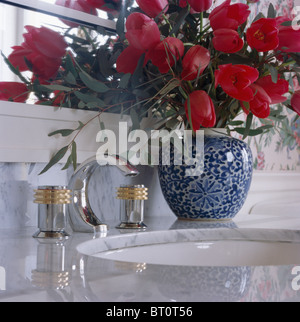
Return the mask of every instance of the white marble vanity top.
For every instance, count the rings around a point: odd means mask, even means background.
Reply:
[[[109,247],[111,243],[118,245],[122,240],[131,245],[141,240],[145,243],[153,243],[159,231],[165,231],[164,242],[171,242],[178,238],[182,240],[187,236],[196,232],[201,239],[226,239],[230,238],[266,241],[280,241],[300,243],[300,218],[292,214],[283,216],[261,215],[250,215],[238,216],[233,221],[220,223],[179,221],[174,217],[164,219],[154,218],[145,222],[148,227],[147,232],[121,232],[113,228],[109,230],[106,236],[80,233],[72,233],[71,238],[63,243],[45,242],[34,239],[32,235],[37,229],[33,227],[15,231],[0,229],[0,301],[31,301],[102,302],[170,302],[229,301],[300,301],[300,264],[286,265],[242,266],[204,266],[160,265],[109,260],[86,255],[86,246],[95,247],[93,242],[98,238]]]

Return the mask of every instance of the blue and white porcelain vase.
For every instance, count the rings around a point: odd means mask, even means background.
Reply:
[[[186,170],[192,167],[186,164],[178,165],[174,165],[174,160],[176,157],[176,151],[170,154],[170,165],[163,165],[163,161],[158,167],[158,174],[163,195],[169,206],[178,219],[195,220],[231,220],[239,211],[245,202],[251,184],[253,168],[253,159],[251,150],[247,144],[242,141],[227,135],[225,130],[221,129],[207,129],[204,133],[204,166],[200,175],[192,176],[186,176]]]

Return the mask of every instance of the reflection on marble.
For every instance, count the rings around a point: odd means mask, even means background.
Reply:
[[[44,168],[45,164],[37,163],[0,163],[0,228],[18,228],[30,226],[37,226],[37,205],[33,203],[33,190],[42,185],[67,185],[73,171],[72,167],[65,171],[61,171],[62,165],[55,165],[47,172],[39,176],[40,171]],[[166,216],[175,217],[172,213],[165,201],[161,193],[156,168],[143,166],[139,166],[140,175],[135,178],[126,178],[114,167],[106,166],[96,170],[90,182],[89,191],[90,202],[93,210],[100,219],[112,227],[116,226],[120,222],[119,213],[119,200],[115,199],[116,193],[116,189],[122,184],[143,184],[149,188],[149,200],[145,202],[145,218],[154,216]]]
[[[212,267],[208,266],[198,267],[186,267],[174,265],[156,265],[145,263],[132,263],[101,259],[78,252],[85,245],[89,245],[86,249],[90,252],[98,251],[97,247],[90,247],[93,242],[99,241],[108,248],[124,244],[125,238],[128,245],[133,245],[144,242],[182,240],[193,238],[207,239],[211,237],[225,239],[230,237],[266,240],[283,240],[300,242],[300,224],[298,230],[293,230],[295,218],[290,220],[290,228],[284,230],[280,229],[280,219],[276,230],[275,225],[278,219],[267,216],[260,218],[264,223],[260,229],[253,228],[251,221],[244,222],[243,228],[216,228],[190,229],[182,223],[181,230],[168,229],[173,225],[167,217],[165,221],[159,218],[148,221],[149,231],[131,234],[123,235],[116,229],[110,229],[107,237],[98,239],[92,234],[74,233],[70,239],[63,243],[55,243],[41,242],[31,237],[35,230],[34,226],[16,230],[0,230],[2,241],[0,245],[0,302],[15,301],[90,302],[117,302],[163,302],[186,301],[192,302],[211,301],[300,301],[300,290],[293,289],[292,283],[296,276],[292,273],[295,265],[261,266]],[[275,229],[267,229],[270,222]],[[254,225],[257,220],[253,219]]]

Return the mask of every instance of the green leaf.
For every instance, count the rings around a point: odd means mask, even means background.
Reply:
[[[49,137],[57,134],[61,134],[64,137],[71,135],[74,131],[79,130],[85,126],[85,124],[80,121],[78,121],[79,124],[77,128],[75,129],[60,129],[52,132],[48,134]]]
[[[65,155],[68,150],[68,146],[64,146],[66,147],[61,148],[51,159],[49,162],[39,174],[40,175],[44,173],[49,170],[52,166],[59,162]]]
[[[131,108],[130,110],[130,114],[132,122],[132,126],[131,131],[135,130],[140,128],[140,121],[137,113],[134,108]]]
[[[187,100],[188,104],[188,121],[193,132],[194,132],[192,121],[191,112],[191,108],[190,99],[188,96]]]
[[[252,123],[253,118],[253,114],[251,113],[249,113],[246,120],[246,124],[245,131],[243,137],[244,140],[249,134]]]
[[[267,19],[268,18],[276,18],[276,12],[274,7],[272,3],[270,3],[268,9]]]
[[[143,53],[139,59],[137,66],[131,78],[133,87],[136,87],[139,83],[139,78],[140,78],[142,74],[144,61],[145,57],[145,52],[144,55]]]
[[[262,18],[265,18],[264,14],[260,12],[254,19],[253,22],[254,22]]]
[[[48,90],[53,91],[58,91],[67,92],[72,91],[72,88],[60,85],[55,84],[53,85],[40,85],[40,87],[45,88]]]
[[[74,171],[76,170],[77,166],[77,146],[75,141],[73,141],[72,145],[72,149],[71,154],[73,167]]]
[[[70,72],[68,72],[68,73],[64,78],[66,81],[67,82],[73,85],[76,85],[77,84],[76,79],[72,73]]]
[[[85,124],[80,121],[78,121],[79,125],[77,129],[78,130],[79,130],[85,126]]]
[[[121,78],[119,83],[119,87],[125,89],[127,88],[131,75],[130,73],[126,73],[128,74],[124,74]]]
[[[124,10],[125,9],[121,10],[117,21],[116,24],[116,29],[117,33],[121,40],[125,38],[125,17]]]
[[[245,121],[237,120],[235,121],[231,121],[228,125],[234,126],[238,126],[243,124],[244,122]]]
[[[72,162],[72,155],[69,155],[69,156],[66,163],[62,169],[60,170],[64,170],[68,169]]]
[[[170,35],[176,34],[182,24],[189,13],[189,6],[187,6],[183,8],[178,15],[175,21],[175,24],[169,34]]]
[[[283,26],[291,26],[292,24],[292,20],[288,20],[290,21],[285,21],[280,24]]]
[[[49,137],[57,134],[61,134],[64,137],[68,136],[74,132],[74,130],[72,129],[59,129],[61,130],[57,130],[52,132],[48,134]]]
[[[267,65],[271,75],[272,81],[273,83],[277,83],[278,79],[278,71],[275,67],[271,65]]]
[[[74,93],[78,99],[85,103],[92,103],[90,102],[96,103],[98,107],[102,107],[106,106],[106,103],[102,100],[95,96],[90,94],[84,94],[78,91],[75,91]]]
[[[72,59],[69,53],[68,53],[66,57],[66,70],[67,72],[71,72],[75,79],[77,78],[78,74],[76,70]]]
[[[100,93],[104,93],[108,91],[110,89],[105,84],[93,78],[85,72],[83,71],[79,73],[80,78],[85,85],[90,89],[96,92]]]
[[[248,136],[255,136],[263,133],[263,131],[258,129],[253,129],[255,130],[249,130],[247,137]],[[244,135],[246,129],[244,128],[236,128],[233,130],[242,135]]]

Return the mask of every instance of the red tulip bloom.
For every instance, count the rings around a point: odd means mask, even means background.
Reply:
[[[183,8],[187,6],[188,5],[188,1],[186,0],[179,0],[179,7]],[[196,11],[192,8],[190,8],[190,13],[193,14],[197,13],[197,11]]]
[[[296,112],[300,115],[300,90],[296,91],[292,96],[291,101],[291,105]]]
[[[215,30],[223,28],[227,28],[237,30],[238,27],[246,21],[250,13],[248,5],[239,3],[234,4],[230,5],[231,0],[225,0],[221,5],[217,7],[211,12],[209,16],[210,24],[213,30]]]
[[[256,81],[255,83],[263,88],[271,99],[271,104],[277,104],[283,102],[287,100],[287,97],[286,97],[282,95],[288,93],[289,89],[289,82],[284,79],[278,79],[276,83],[273,82],[271,77],[272,76],[268,75]]]
[[[94,15],[97,15],[97,11],[95,8],[95,7],[89,5],[88,2],[84,1],[70,0],[56,0],[55,4],[58,5],[62,6],[75,10],[87,13]],[[79,25],[78,23],[70,22],[72,21],[62,19],[62,22],[71,27],[78,27]]]
[[[187,1],[190,5],[193,10],[197,12],[202,12],[206,11],[210,8],[212,4],[212,0],[187,0]]]
[[[251,24],[246,33],[247,41],[250,47],[255,49],[260,52],[264,52],[275,49],[277,48],[279,43],[278,34],[277,24],[275,19],[267,18],[261,18]]]
[[[44,27],[39,28],[30,26],[25,26],[28,32],[23,35],[25,40],[25,42],[20,46],[13,46],[13,52],[7,57],[13,66],[17,68],[21,71],[31,70],[35,75],[42,82],[51,78],[55,77],[62,61],[62,57],[65,55],[67,44],[62,36],[56,32]],[[27,64],[24,58],[26,58],[31,68]]]
[[[250,110],[253,114],[259,118],[264,118],[268,117],[270,113],[270,109],[269,105],[271,104],[271,100],[267,93],[266,92],[261,86],[254,84],[253,83],[250,87],[253,92],[254,96],[254,98],[249,102]],[[246,108],[243,102],[241,102],[241,105],[243,109],[246,114],[249,114],[249,112]]]
[[[139,50],[145,51],[152,48],[157,45],[160,41],[160,32],[156,22],[144,14],[135,12],[129,15],[126,22],[126,27],[127,31],[126,33],[126,37],[130,44],[132,46]]]
[[[139,50],[138,50],[132,46],[128,46],[120,55],[117,60],[116,64],[116,68],[119,74],[120,73],[128,73],[133,74],[137,66],[139,60],[141,56],[144,52]],[[144,65],[145,65],[147,61],[145,58]]]
[[[215,71],[215,87],[220,85],[224,91],[226,93],[230,96],[242,101],[249,101],[253,99],[253,92],[250,86],[253,83],[258,79],[259,73],[256,69],[246,65],[238,65],[227,64],[223,65],[220,65],[218,70]]]
[[[296,30],[291,26],[280,26],[278,27],[279,31],[278,37],[279,39],[279,44],[278,49],[284,52],[300,52],[300,29]]]
[[[191,93],[185,103],[185,110],[187,118],[190,122],[194,131],[199,130],[200,126],[208,128],[214,126],[216,122],[216,118],[214,106],[212,100],[206,92],[201,90],[198,90]],[[190,109],[191,121],[189,115],[189,105]]]
[[[62,59],[49,59],[48,57],[34,53],[31,54],[27,56],[27,58],[32,65],[32,71],[37,78],[38,78],[41,83],[47,80],[49,80],[55,77],[61,65],[62,61]]]
[[[25,84],[17,82],[0,82],[0,100],[2,100],[6,101],[11,100],[15,102],[24,102],[27,100],[29,93],[27,88]]]
[[[38,28],[31,26],[26,26],[27,33],[23,35],[25,42],[22,46],[26,48],[29,48],[35,52],[50,58],[58,59],[65,55],[66,49],[68,45],[64,39],[59,33],[45,27]]]
[[[26,57],[33,52],[32,51],[32,50],[28,48],[24,48],[23,46],[14,46],[12,47],[13,51],[8,57],[8,59],[12,65],[16,68],[18,68],[20,72],[26,71],[29,69],[25,61],[24,57],[28,58]]]
[[[161,12],[166,13],[169,7],[168,0],[136,0],[137,3],[141,10],[145,13],[150,17],[154,18],[160,14]]]
[[[182,79],[187,80],[192,80],[196,78],[197,76],[202,74],[205,68],[206,68],[210,61],[210,52],[205,48],[199,45],[195,45],[188,50],[183,59],[182,64],[183,69],[181,75]]]
[[[243,48],[244,42],[239,36],[238,32],[234,30],[225,28],[221,28],[223,29],[218,29],[213,32],[214,36],[212,40],[214,48],[218,51],[220,51],[226,53],[234,53],[239,51]]]
[[[173,37],[167,37],[151,50],[149,52],[148,56],[152,63],[159,68],[160,73],[167,73],[170,69],[175,63],[175,57],[177,61],[184,53],[184,46],[181,40]]]
[[[24,58],[26,58],[31,66],[31,70],[39,79],[42,82],[51,78],[55,77],[59,68],[61,64],[62,60],[61,58],[56,59],[52,59],[43,55],[37,53],[28,48],[25,48],[21,46],[15,46],[11,48],[15,49],[8,57],[9,60],[14,67],[19,69],[21,72],[29,70],[29,66],[26,63]]]

